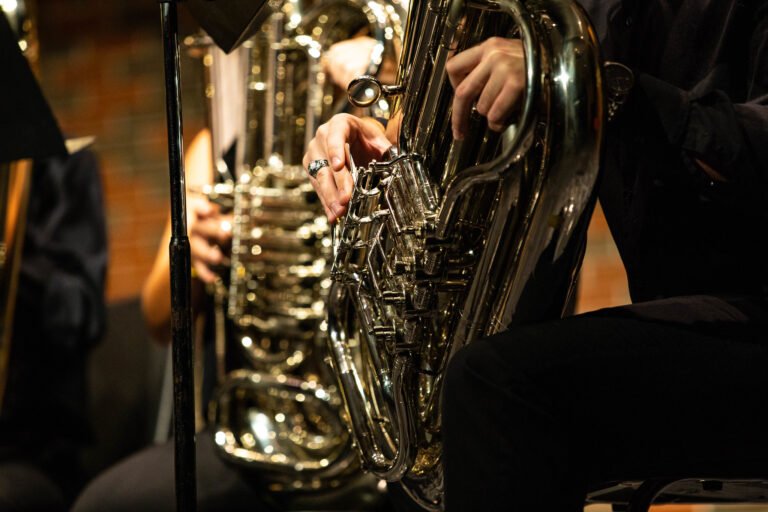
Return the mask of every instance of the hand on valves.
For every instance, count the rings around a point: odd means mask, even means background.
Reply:
[[[232,214],[222,214],[218,206],[204,199],[193,205],[189,221],[189,237],[192,266],[198,278],[205,283],[212,283],[216,278],[216,274],[211,268],[219,265],[226,264],[226,258],[231,240]]]
[[[188,229],[192,268],[198,280],[197,285],[193,286],[193,298],[194,308],[198,311],[202,310],[203,288],[199,283],[210,283],[216,280],[216,275],[212,267],[226,263],[231,237],[231,215],[223,215],[217,206],[210,203],[205,195],[190,193],[187,198],[187,207]],[[171,226],[168,222],[150,274],[144,284],[142,291],[142,308],[147,325],[153,338],[164,343],[170,342],[170,322],[171,316],[168,244],[171,237]],[[211,183],[213,179],[210,132],[203,130],[195,138],[188,149],[185,160],[187,183],[190,191],[203,188]]]
[[[310,143],[303,160],[304,167],[308,168],[311,163],[318,160],[327,160],[330,165],[321,168],[316,172],[315,177],[309,177],[322,203],[329,221],[332,222],[344,214],[346,206],[351,198],[353,182],[346,158],[346,145],[349,144],[352,157],[356,162],[367,163],[373,159],[379,159],[392,144],[386,136],[384,127],[373,118],[360,118],[347,114],[338,114],[319,127],[315,137]]]
[[[501,132],[509,125],[509,118],[516,108],[525,86],[525,67],[522,42],[518,39],[509,39],[493,37],[474,47],[460,53],[448,60],[446,67],[449,79],[455,91],[453,103],[452,125],[453,135],[456,140],[462,140],[468,131],[469,118],[474,104],[478,113],[487,118],[489,129]]]
[[[197,277],[204,283],[213,283],[217,276],[212,268],[227,263],[231,240],[232,214],[222,214],[218,206],[210,202],[207,197],[201,194],[190,194],[188,198],[188,229],[192,267]],[[188,182],[191,189],[201,189],[212,182],[211,155],[211,141],[207,129],[196,136],[189,148],[186,161]]]
[[[450,82],[455,90],[453,105],[452,127],[454,138],[458,140],[463,139],[468,130],[469,118],[474,105],[477,112],[487,118],[489,128],[496,131],[504,131],[517,106],[525,85],[525,65],[521,40],[490,38],[481,44],[455,55],[448,60],[446,68]],[[349,143],[351,155],[357,164],[365,165],[373,159],[379,159],[394,141],[397,130],[397,118],[389,123],[396,129],[386,129],[377,121],[370,118],[360,118],[340,113],[318,129],[315,137],[309,144],[303,163],[306,169],[313,162],[327,160],[331,166],[322,168],[310,179],[324,207],[327,217],[332,222],[343,215],[350,199],[353,185],[346,158],[345,145]]]

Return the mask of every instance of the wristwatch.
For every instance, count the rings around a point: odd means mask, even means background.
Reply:
[[[630,68],[623,64],[612,61],[606,61],[604,65],[604,76],[605,88],[607,99],[607,117],[608,121],[613,120],[627,99],[635,81],[634,74]]]

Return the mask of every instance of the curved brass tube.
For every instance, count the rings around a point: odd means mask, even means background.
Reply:
[[[599,49],[594,32],[584,11],[572,0],[488,1],[432,0],[411,6],[399,74],[397,108],[402,117],[398,146],[390,151],[393,159],[356,169],[356,183],[346,215],[336,237],[328,324],[331,353],[363,466],[381,478],[399,482],[416,503],[428,510],[442,509],[440,402],[443,373],[453,353],[464,345],[505,328],[511,322],[535,321],[560,312],[579,266],[584,230],[592,210],[602,136],[603,103]],[[450,53],[468,48],[492,36],[519,37],[523,43],[527,78],[519,121],[503,135],[494,134],[477,115],[467,140],[454,142],[449,122],[453,91],[444,68]],[[541,288],[540,281],[555,287]]]

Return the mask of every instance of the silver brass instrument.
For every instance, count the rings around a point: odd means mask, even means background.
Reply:
[[[228,57],[211,47],[204,59],[209,72],[208,88],[215,167],[225,182],[208,190],[210,198],[233,208],[230,282],[216,285],[218,389],[209,409],[209,420],[215,427],[215,441],[226,458],[239,464],[264,469],[272,490],[314,489],[338,485],[342,477],[359,469],[346,424],[340,416],[342,406],[335,380],[325,360],[325,301],[330,284],[329,267],[331,244],[326,218],[301,165],[304,149],[319,125],[350,104],[342,90],[340,98],[323,72],[320,57],[332,44],[364,33],[376,40],[368,72],[375,73],[385,58],[394,59],[401,31],[400,4],[378,0],[337,0],[329,1],[285,0],[268,3],[273,12],[256,36]],[[222,74],[215,67],[230,67],[229,76],[240,80],[235,87],[216,78]],[[219,157],[234,143],[236,155],[234,169]],[[238,351],[227,350],[224,345],[234,340]],[[231,102],[230,108],[222,108],[223,100]]]
[[[499,332],[511,323],[539,321],[561,315],[570,294],[583,254],[585,230],[594,204],[594,187],[598,173],[604,107],[601,86],[601,66],[596,36],[584,11],[572,0],[503,0],[489,1],[431,0],[412,4],[397,85],[385,88],[367,76],[350,85],[350,93],[362,106],[384,94],[399,94],[395,112],[401,116],[398,146],[391,148],[387,160],[352,170],[356,185],[343,223],[335,235],[328,326],[332,359],[363,466],[382,479],[399,482],[416,502],[428,510],[442,509],[440,400],[444,370],[453,353],[474,340]],[[449,56],[493,36],[518,37],[523,41],[527,81],[518,121],[501,136],[487,129],[485,119],[475,114],[465,141],[454,141],[450,127],[452,90],[444,67]]]

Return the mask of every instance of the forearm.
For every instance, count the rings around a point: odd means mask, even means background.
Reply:
[[[743,51],[743,63],[726,60],[688,91],[645,73],[638,73],[636,97],[642,102],[640,107],[659,119],[662,133],[670,144],[681,149],[684,156],[713,181],[727,181],[745,186],[763,185],[768,177],[768,146],[765,142],[768,138],[768,5],[764,5],[751,14],[755,20]],[[743,71],[737,73],[739,65],[744,65]],[[724,74],[730,71],[732,76],[725,78]]]
[[[166,344],[171,343],[171,289],[169,252],[168,248],[170,239],[170,226],[167,225],[152,268],[142,288],[141,299],[142,311],[146,326],[152,338],[159,343]],[[200,313],[205,292],[202,285],[196,278],[192,280],[192,300],[193,316]]]
[[[163,344],[171,342],[171,294],[169,248],[171,233],[170,219],[166,224],[152,268],[142,288],[141,299],[142,311],[146,325],[153,339]],[[194,139],[190,145],[185,160],[187,187],[201,187],[212,182],[211,169],[211,144],[210,133],[206,130],[202,130]],[[204,291],[201,283],[194,279],[192,288],[193,298],[193,307],[197,312],[202,301]],[[189,210],[199,198],[189,197],[189,190],[187,204]],[[188,222],[192,226],[194,211],[187,212]]]
[[[712,177],[719,177],[728,181],[750,181],[755,178],[761,178],[768,166],[768,151],[763,142],[768,134],[768,98],[763,98],[764,104],[759,99],[744,103],[733,102],[724,92],[714,91],[701,97],[695,97],[689,92],[674,87],[653,77],[642,74],[639,81],[645,99],[658,112],[663,131],[669,143],[678,147],[698,163],[701,170]]]
[[[160,343],[169,343],[171,338],[171,331],[170,324],[171,318],[170,289],[170,277],[168,248],[169,234],[168,227],[166,227],[158,252],[149,275],[142,288],[141,299],[142,311],[146,325],[152,338]]]

